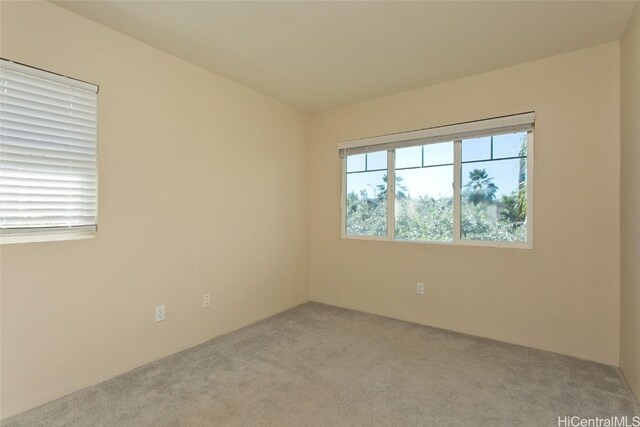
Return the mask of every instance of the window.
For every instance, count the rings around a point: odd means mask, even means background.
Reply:
[[[69,239],[92,236],[97,227],[97,133],[96,129],[97,99],[97,86],[1,59],[0,66],[0,242],[5,243]]]
[[[454,142],[445,142],[397,149],[395,153],[395,240],[421,240],[437,242],[452,242],[454,233],[453,224],[453,202]]]
[[[343,237],[385,240],[521,247],[532,247],[532,169],[534,112],[517,115],[352,141],[338,144],[344,167],[343,194]]]
[[[387,235],[387,202],[386,185],[387,151],[351,155],[347,158],[346,175],[347,200],[346,229],[348,234],[357,235],[382,236]]]

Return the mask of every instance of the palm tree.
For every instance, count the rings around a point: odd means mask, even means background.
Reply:
[[[493,182],[493,178],[489,177],[485,169],[474,169],[469,174],[469,182],[464,187],[463,195],[467,198],[467,200],[476,205],[482,202],[489,202],[495,200],[498,187]]]
[[[408,198],[407,191],[408,193],[408,188],[402,184],[403,177],[397,176],[395,177],[395,181],[396,199],[403,199]],[[377,187],[379,191],[378,196],[379,200],[385,200],[387,197],[387,186],[388,178],[386,173],[383,177],[383,184],[378,185]]]
[[[526,182],[527,162],[526,164],[527,146],[527,138],[525,135],[522,140],[519,152],[520,161],[519,165],[518,188],[510,195],[503,195],[501,201],[501,215],[504,220],[513,224],[514,229],[526,221],[527,207]]]
[[[502,219],[514,225],[514,227],[521,223],[521,216],[518,203],[517,197],[515,192],[513,192],[512,195],[503,195],[500,202],[501,208],[500,214]]]

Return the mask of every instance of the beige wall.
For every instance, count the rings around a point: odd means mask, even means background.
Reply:
[[[619,162],[620,78],[618,41],[600,46],[339,109],[314,116],[311,128],[311,300],[322,302],[571,355],[615,365],[619,362]],[[336,146],[339,141],[523,112],[536,110],[535,183],[535,249],[525,250],[348,240],[340,240],[340,163]],[[415,282],[426,282],[426,296],[416,297]]]
[[[621,89],[622,97],[621,118],[622,122],[621,163],[621,339],[620,364],[623,372],[636,394],[640,397],[640,229],[640,5],[636,7],[621,42]]]
[[[214,337],[308,300],[308,229],[306,116],[291,108],[48,3],[1,2],[0,56],[99,84],[99,145],[100,193],[99,234],[94,240],[8,245],[1,246],[2,349],[2,417],[7,416]],[[154,306],[166,303],[167,321],[154,323]],[[212,294],[212,309],[201,309],[202,294]]]

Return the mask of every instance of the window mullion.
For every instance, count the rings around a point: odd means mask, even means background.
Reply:
[[[390,241],[395,239],[395,150],[388,150],[387,153],[387,237]]]
[[[453,185],[454,189],[453,202],[454,213],[453,224],[453,232],[454,230],[453,242],[458,243],[461,239],[461,140],[456,140],[454,143],[454,178]]]
[[[341,235],[342,237],[346,236],[346,191],[347,169],[347,154],[341,160],[342,169],[341,180],[341,199],[340,203],[341,217]]]
[[[534,178],[534,134],[531,129],[527,134],[527,145],[526,149],[527,161],[526,192],[527,201],[526,218],[527,226],[527,243],[529,247],[533,247],[534,223],[533,224],[534,204],[533,196]]]

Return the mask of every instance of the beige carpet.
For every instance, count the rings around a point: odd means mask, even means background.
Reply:
[[[640,408],[616,368],[559,355],[314,303],[308,303],[258,323],[26,412],[4,422],[3,426],[340,426],[558,426],[558,416],[604,417],[640,415]]]

